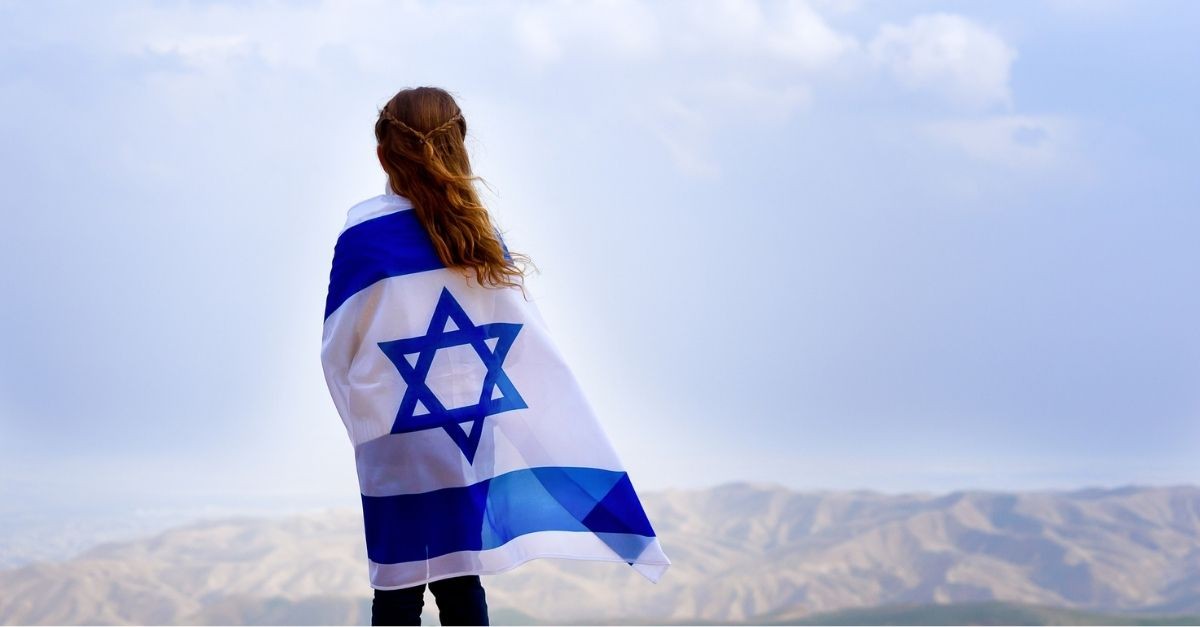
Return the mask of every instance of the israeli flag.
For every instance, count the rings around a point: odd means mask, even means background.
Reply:
[[[353,445],[361,494],[371,587],[391,590],[463,574],[495,574],[542,557],[624,562],[655,583],[671,563],[664,553],[631,482],[577,382],[550,337],[536,305],[525,300],[519,288],[482,288],[442,265],[409,200],[389,190],[352,207],[335,246],[323,328],[322,363],[329,390]]]

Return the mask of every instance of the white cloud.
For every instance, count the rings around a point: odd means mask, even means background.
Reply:
[[[1073,145],[1077,129],[1074,122],[1061,116],[999,115],[978,119],[950,120],[928,124],[922,129],[935,141],[954,148],[979,161],[1020,169],[1046,169],[1064,164]]]
[[[253,44],[245,34],[231,35],[214,34],[185,37],[156,37],[147,39],[144,44],[148,51],[162,55],[177,55],[186,60],[192,65],[211,68],[227,62],[231,58],[253,53]]]
[[[872,77],[870,60],[910,88],[940,92],[976,110],[1010,102],[1009,73],[1016,52],[997,35],[963,16],[939,14],[917,16],[903,25],[883,24],[868,46],[826,19],[857,11],[857,2],[841,0],[784,0],[778,3],[737,0],[674,4],[619,0],[558,1],[507,6],[368,1],[364,3],[141,5],[119,12],[99,37],[103,44],[128,55],[151,53],[172,56],[205,77],[225,76],[250,62],[287,70],[320,71],[331,50],[340,63],[367,73],[400,73],[407,77],[448,75],[440,60],[456,47],[452,40],[488,41],[489,52],[521,65],[570,69],[596,63],[620,70],[606,76],[630,92],[655,93],[643,114],[627,111],[621,115],[649,130],[681,171],[698,176],[716,175],[721,161],[712,140],[721,129],[736,125],[783,124],[796,112],[808,108],[832,69],[845,81],[867,81]],[[978,128],[938,127],[933,136],[971,148],[972,154],[1013,155],[1030,153],[1028,147],[997,149],[1005,144],[983,140],[998,122],[989,118]],[[209,84],[190,74],[162,87],[179,90],[198,89]],[[207,107],[204,99],[179,97],[174,106]],[[428,50],[429,54],[412,55],[414,49]],[[1046,157],[1033,151],[1033,162]]]
[[[635,0],[593,0],[588,2],[566,2],[542,3],[527,5],[519,11],[513,21],[514,33],[518,44],[532,61],[538,64],[547,64],[562,60],[569,45],[625,59],[639,59],[652,55],[659,49],[660,37],[657,16],[644,4]]]
[[[176,55],[190,67],[207,71],[221,71],[233,58],[251,56],[274,66],[312,67],[318,50],[324,45],[344,39],[346,34],[333,26],[338,20],[337,12],[322,4],[288,9],[277,5],[137,5],[115,16],[107,32],[115,49],[134,55],[145,51]]]
[[[785,4],[781,13],[763,37],[768,50],[780,57],[808,69],[825,67],[843,55],[857,48],[858,44],[854,38],[834,30],[808,3],[801,0],[791,0]]]
[[[345,53],[344,59],[374,71],[395,71],[398,65],[410,72],[415,68],[431,66],[462,48],[465,42],[473,44],[486,35],[499,41],[505,38],[493,36],[496,22],[505,23],[515,15],[508,7],[497,4],[429,3],[411,1],[359,0],[355,2],[325,1],[305,3],[272,2],[252,3],[138,3],[103,12],[104,28],[78,30],[72,39],[96,38],[102,47],[132,56],[147,52],[175,55],[190,67],[206,72],[222,72],[236,60],[248,58],[275,68],[309,71],[319,70],[330,52]]]
[[[947,14],[930,14],[915,17],[903,26],[884,24],[868,47],[872,59],[890,72],[904,85],[913,89],[931,89],[941,92],[956,103],[974,107],[987,107],[995,105],[1011,105],[1009,82],[1011,66],[1018,53],[998,35],[963,16]]]
[[[807,82],[861,47],[856,39],[833,28],[806,0],[767,4],[742,0],[723,0],[704,3],[602,3],[536,5],[523,11],[513,20],[517,41],[534,66],[564,65],[581,55],[629,66],[619,76],[623,88],[656,94],[645,111],[628,112],[662,145],[679,171],[700,177],[717,175],[720,162],[712,146],[713,132],[732,123],[780,123],[812,101],[812,88]],[[627,63],[640,57],[655,55],[654,63],[693,68],[697,71],[644,74],[639,66]]]
[[[717,60],[733,57],[755,57],[764,61],[781,62],[807,70],[821,69],[857,48],[859,43],[851,36],[834,29],[807,0],[792,0],[764,5],[747,0],[721,0],[712,2],[675,4],[645,3],[632,0],[592,0],[587,2],[528,5],[518,12],[513,24],[517,42],[534,63],[542,65],[563,61],[573,51],[591,51],[626,59],[637,59],[658,53],[705,57]]]

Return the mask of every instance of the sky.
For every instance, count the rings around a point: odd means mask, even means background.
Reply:
[[[1018,490],[1200,482],[1200,246],[1200,120],[1200,5],[1185,1],[861,2],[737,2],[0,2],[0,288],[0,493],[27,508],[166,497],[193,503],[287,499],[355,503],[353,451],[326,389],[319,361],[322,315],[334,242],[350,206],[384,190],[371,132],[379,109],[398,89],[431,84],[451,91],[465,114],[473,169],[487,184],[480,189],[510,247],[533,257],[532,294],[639,490],[704,487],[732,481],[771,482],[799,489]]]

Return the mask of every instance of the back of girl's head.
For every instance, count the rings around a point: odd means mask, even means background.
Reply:
[[[452,95],[437,87],[418,87],[399,91],[381,110],[375,128],[381,162],[393,190],[411,201],[417,216],[427,231],[441,260],[446,266],[472,270],[479,285],[509,287],[522,285],[524,270],[517,263],[529,263],[526,256],[506,250],[486,209],[481,203],[473,182],[479,179],[472,172],[465,144],[467,123]]]

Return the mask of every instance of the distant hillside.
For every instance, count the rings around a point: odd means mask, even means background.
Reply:
[[[928,624],[951,623],[1064,624],[1117,623],[1120,616],[1095,617],[1093,613],[1175,616],[1200,614],[1200,487],[1177,487],[1018,493],[969,492],[893,495],[865,492],[800,493],[773,485],[734,483],[703,490],[675,490],[643,493],[646,508],[673,565],[658,584],[651,584],[623,564],[552,559],[537,560],[484,580],[494,623],[735,623]],[[329,510],[279,519],[239,518],[185,525],[141,540],[102,544],[66,562],[40,562],[0,573],[0,621],[12,624],[363,624],[370,598],[359,511]],[[427,595],[427,624],[437,621],[433,598]]]
[[[1103,613],[993,601],[943,605],[892,606],[848,610],[811,616],[798,620],[774,622],[767,617],[756,617],[750,624],[775,625],[1039,625],[1200,625],[1200,615],[1184,616],[1156,616]]]
[[[1200,625],[1200,616],[1164,616],[1111,614],[993,601],[943,605],[886,606],[819,614],[793,620],[777,621],[769,615],[753,617],[743,623],[716,621],[677,621],[657,622],[633,617],[619,621],[576,621],[574,625],[643,625],[647,624],[714,625],[1047,625]],[[297,625],[370,624],[370,600],[341,597],[318,597],[297,601],[245,597],[231,602],[221,603],[200,615],[192,617],[191,624],[235,624],[239,623]],[[520,612],[506,608],[492,608],[489,615],[491,625],[555,625],[559,623],[541,621]],[[425,624],[436,624],[436,610],[432,604],[424,615]]]

